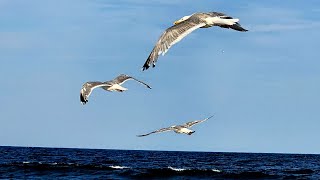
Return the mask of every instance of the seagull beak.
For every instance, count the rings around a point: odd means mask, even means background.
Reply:
[[[176,25],[179,24],[179,21],[176,21],[172,24]]]

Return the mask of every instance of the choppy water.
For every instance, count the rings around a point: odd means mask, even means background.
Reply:
[[[199,152],[179,152],[157,151],[106,150],[83,149],[45,148],[11,147],[0,147],[0,178],[28,178],[32,179],[41,178],[58,178],[62,179],[79,178],[83,179],[104,178],[120,179],[147,178],[159,179],[163,178],[178,179],[191,178],[210,179],[214,178],[221,179],[232,179],[237,178],[250,179],[290,179],[295,178],[320,179],[320,155],[275,154],[245,153],[221,153]]]

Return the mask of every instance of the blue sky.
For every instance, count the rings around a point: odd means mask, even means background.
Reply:
[[[274,152],[297,153],[319,153],[320,121],[320,65],[318,54],[320,35],[320,3],[316,0],[306,2],[297,0],[285,1],[258,1],[152,0],[148,1],[108,0],[32,1],[2,0],[0,4],[0,80],[1,84],[0,127],[0,145],[63,147],[121,149],[178,150],[224,152]],[[219,28],[199,29],[170,49],[166,56],[159,58],[156,68],[142,72],[141,68],[161,33],[175,21],[186,15],[203,11],[219,11],[240,19],[240,25],[250,30],[245,33]],[[80,105],[79,92],[83,83],[87,81],[103,81],[112,79],[120,73],[129,74],[150,84],[154,88],[150,90],[131,81],[123,85],[130,90],[124,93],[112,93],[97,89],[91,94],[88,105]],[[142,138],[136,136],[159,128],[207,117],[213,114],[216,116],[205,123],[192,127],[197,132],[191,136],[180,135],[173,133],[158,134]]]

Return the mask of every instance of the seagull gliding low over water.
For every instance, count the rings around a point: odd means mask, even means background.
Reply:
[[[186,124],[180,125],[176,125],[165,128],[162,128],[158,130],[145,134],[139,135],[136,136],[140,137],[147,136],[154,133],[158,133],[170,131],[174,131],[176,133],[185,134],[190,135],[194,133],[195,131],[187,128],[189,128],[196,124],[201,123],[213,117],[214,116],[211,116],[207,118],[202,120],[197,120],[185,123]]]

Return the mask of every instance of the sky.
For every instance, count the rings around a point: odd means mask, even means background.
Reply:
[[[10,0],[0,0],[0,80],[1,84],[0,125],[0,145],[13,146],[28,146],[113,149],[236,152],[305,153],[320,153],[320,112],[320,63],[318,55],[320,36],[320,2],[316,0],[305,1],[297,0],[275,1],[247,0],[243,1],[221,0],[214,1],[198,0],[136,0],[56,0],[52,1],[32,0],[28,1]],[[222,12],[239,19],[241,24],[249,32],[239,32],[218,27],[196,30],[169,50],[165,56],[159,57],[156,67],[142,72],[141,68],[162,32],[183,16],[198,12],[213,12]],[[95,89],[86,105],[80,104],[79,95],[82,84],[88,81],[108,81],[122,73],[130,75],[151,85],[153,89],[148,89],[133,81],[129,81],[123,86],[130,90],[123,93],[105,91],[101,89]],[[172,132],[151,135],[143,138],[135,136],[161,128],[205,118],[211,115],[215,117],[191,128],[196,131],[192,136],[183,135]]]

